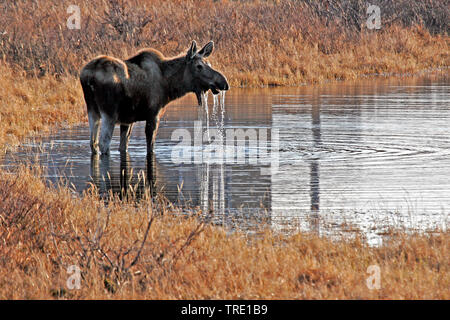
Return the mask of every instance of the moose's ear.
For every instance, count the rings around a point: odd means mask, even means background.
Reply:
[[[199,56],[207,58],[205,57],[207,57],[211,54],[214,48],[214,44],[213,41],[211,41],[205,45],[198,53]]]
[[[195,40],[193,40],[191,45],[187,53],[186,59],[187,58],[189,60],[193,59],[194,57],[197,53],[197,45]]]

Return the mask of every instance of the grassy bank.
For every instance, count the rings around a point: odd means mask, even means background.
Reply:
[[[448,247],[450,236],[449,232],[430,237],[418,235],[408,236],[402,233],[392,234],[392,241],[379,248],[371,248],[358,239],[334,242],[312,235],[278,236],[267,232],[258,238],[247,239],[241,232],[229,235],[221,228],[201,223],[195,217],[183,218],[178,210],[161,201],[143,201],[138,204],[113,201],[107,206],[96,197],[88,194],[82,198],[75,198],[67,188],[49,190],[35,173],[22,168],[12,176],[0,171],[0,240],[0,299],[66,298],[73,299],[111,298],[116,299],[255,299],[448,299],[450,282]],[[380,289],[368,289],[366,282],[370,275],[366,269],[373,264],[380,268]],[[82,277],[79,289],[70,290],[66,283],[73,271],[67,272],[72,265],[79,266]]]
[[[200,222],[196,217],[187,218],[163,199],[133,203],[112,199],[107,206],[92,193],[76,198],[67,187],[51,189],[40,179],[39,169],[18,168],[13,174],[0,170],[0,299],[81,299],[104,298],[122,299],[238,298],[375,299],[449,299],[449,231],[431,236],[393,233],[391,241],[378,248],[370,248],[361,240],[332,241],[312,235],[279,236],[268,231],[259,238],[249,239],[240,232],[229,235],[221,228]],[[202,44],[211,39],[215,41],[216,50],[211,59],[212,64],[226,74],[233,86],[290,85],[350,79],[381,73],[415,73],[423,70],[449,67],[448,9],[444,1],[379,3],[383,10],[382,30],[365,29],[365,3],[358,1],[329,1],[328,7],[316,1],[205,1],[129,1],[125,7],[121,1],[79,1],[83,20],[79,31],[66,29],[67,9],[72,1],[0,1],[0,122],[0,150],[4,152],[34,134],[48,132],[60,126],[70,126],[87,121],[77,74],[83,63],[100,53],[125,57],[146,46],[155,47],[169,56],[184,51],[193,38]],[[380,266],[381,286],[380,290],[370,290],[366,284],[370,264]],[[67,285],[68,269],[72,264],[80,268],[82,277],[79,290],[70,290]]]
[[[24,72],[13,72],[11,68],[1,64],[0,69],[1,78],[0,83],[0,122],[0,149],[2,153],[14,147],[21,141],[38,133],[47,133],[61,126],[73,126],[87,120],[86,112],[82,100],[82,91],[78,80],[72,77],[57,78],[49,75],[39,79],[25,76]]]

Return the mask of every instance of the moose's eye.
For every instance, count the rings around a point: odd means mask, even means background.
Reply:
[[[203,68],[204,67],[200,64],[199,64],[196,66],[197,70],[201,71]]]

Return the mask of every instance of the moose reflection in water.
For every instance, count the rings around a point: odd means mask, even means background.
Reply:
[[[118,195],[120,199],[124,199],[129,196],[134,200],[139,200],[144,197],[152,197],[156,195],[156,185],[155,172],[157,168],[154,157],[146,159],[147,164],[146,168],[137,169],[137,171],[132,167],[129,153],[120,153],[120,162],[119,173],[111,165],[111,158],[109,154],[102,155],[94,154],[91,155],[90,171],[90,180],[95,186],[99,195],[106,200],[112,195]]]
[[[156,191],[160,191],[172,202],[187,208],[197,208],[206,213],[218,216],[222,219],[236,219],[236,215],[260,221],[268,221],[270,205],[270,176],[261,176],[259,167],[248,163],[248,159],[243,164],[231,163],[224,161],[219,161],[209,153],[208,142],[221,144],[225,142],[225,95],[213,96],[213,103],[208,106],[208,96],[203,97],[203,108],[198,108],[197,117],[189,120],[194,120],[191,126],[184,123],[182,127],[192,138],[198,126],[201,130],[205,145],[198,147],[191,145],[185,147],[192,155],[192,159],[199,159],[201,162],[188,162],[175,165],[170,157],[178,140],[174,141],[173,136],[174,128],[169,128],[170,124],[161,130],[158,140],[165,145],[171,144],[168,140],[172,141],[171,148],[162,148],[154,154],[152,164],[145,167],[138,161],[134,161],[129,154],[120,153],[120,171],[111,166],[110,155],[93,155],[91,162],[91,182],[95,184],[100,194],[106,197],[112,192],[122,198],[129,195],[139,198],[148,194],[150,188],[153,196]],[[244,170],[253,177],[250,182],[246,176],[235,175],[236,170]],[[269,119],[261,119],[261,123],[265,123]],[[245,146],[247,152],[251,143]],[[261,209],[265,209],[266,214],[262,214]],[[268,131],[267,127],[260,130]],[[242,142],[236,140],[237,145]]]

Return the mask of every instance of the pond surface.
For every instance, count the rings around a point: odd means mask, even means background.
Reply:
[[[226,94],[225,101],[209,96],[207,109],[197,106],[194,97],[189,96],[171,104],[160,123],[151,178],[157,188],[172,202],[214,213],[216,222],[255,231],[263,220],[278,231],[287,232],[298,230],[315,232],[321,235],[334,237],[360,230],[370,244],[379,244],[390,227],[426,232],[447,227],[450,208],[450,84],[448,75],[415,78],[373,80],[291,88],[245,89],[234,88]],[[103,195],[110,190],[117,192],[131,184],[138,190],[144,186],[137,173],[147,170],[144,123],[138,123],[133,130],[128,155],[118,153],[119,131],[116,127],[109,157],[91,158],[88,126],[65,129],[36,143],[29,143],[14,153],[4,155],[3,167],[13,167],[25,160],[48,168],[44,177],[56,183],[63,177],[80,193],[94,183]]]

